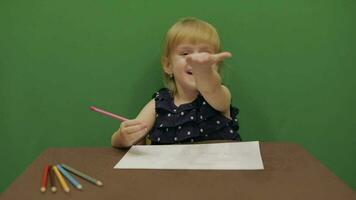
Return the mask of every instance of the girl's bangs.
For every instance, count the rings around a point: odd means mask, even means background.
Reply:
[[[171,47],[175,47],[180,44],[183,43],[191,43],[193,44],[204,43],[212,46],[214,51],[217,52],[221,49],[220,48],[219,38],[215,30],[210,27],[204,26],[198,24],[198,26],[187,26],[179,27],[178,31],[175,34],[172,39]]]

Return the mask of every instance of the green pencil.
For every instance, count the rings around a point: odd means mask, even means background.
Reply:
[[[77,170],[64,164],[61,164],[61,166],[70,172],[86,180],[99,186],[101,186],[104,184],[101,181],[97,180],[96,179]]]

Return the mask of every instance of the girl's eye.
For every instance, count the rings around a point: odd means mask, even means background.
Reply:
[[[181,56],[185,56],[189,54],[188,52],[184,52],[180,53]]]

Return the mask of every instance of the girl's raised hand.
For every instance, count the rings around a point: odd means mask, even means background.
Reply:
[[[119,142],[125,146],[130,146],[136,143],[145,136],[148,130],[147,125],[140,121],[135,119],[131,120],[127,120],[121,123],[119,131],[119,134],[118,139],[121,141]]]
[[[186,60],[187,64],[191,66],[193,69],[202,70],[207,70],[211,67],[222,61],[227,58],[231,57],[233,55],[229,52],[223,52],[216,54],[212,54],[205,52],[201,52],[203,53],[195,53],[188,55],[187,54]]]

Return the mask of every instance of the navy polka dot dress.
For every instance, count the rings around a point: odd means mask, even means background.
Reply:
[[[230,106],[230,113],[232,120],[227,118],[208,104],[205,100],[202,95],[198,95],[194,102],[183,104],[177,107],[174,103],[173,98],[169,90],[165,88],[162,88],[151,97],[155,99],[156,113],[156,120],[154,125],[147,137],[151,140],[151,144],[163,144],[186,143],[208,140],[241,140],[240,136],[238,133],[239,126],[237,118],[237,115],[239,111],[237,108]]]

